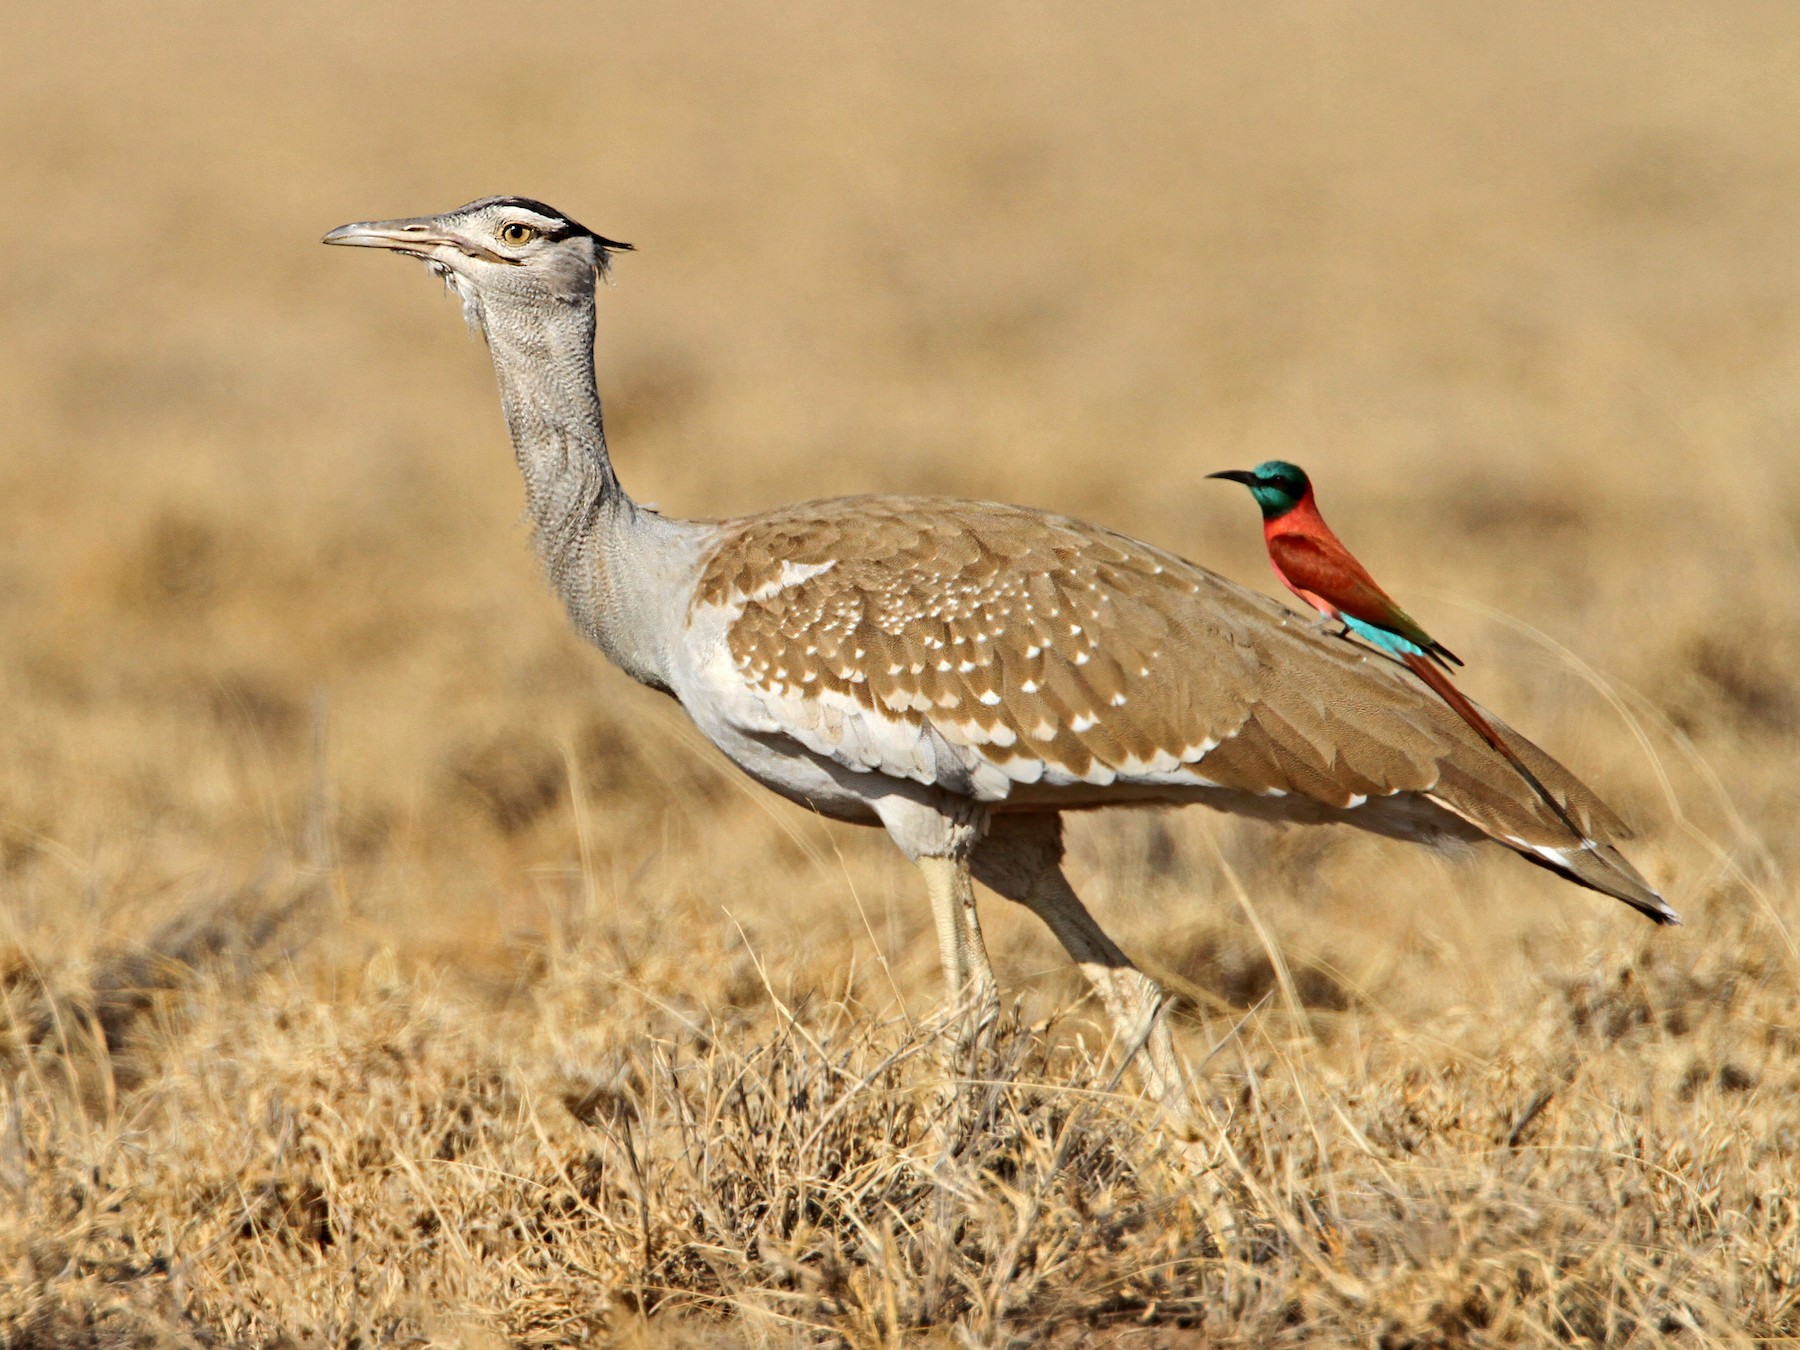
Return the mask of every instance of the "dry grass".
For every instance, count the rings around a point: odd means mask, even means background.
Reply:
[[[1800,962],[1794,943],[1800,459],[1800,30],[1786,5],[1359,5],[678,9],[449,3],[397,6],[14,8],[0,50],[0,168],[14,209],[0,338],[0,837],[0,1345],[898,1343],[1752,1344],[1800,1337]],[[1184,995],[1178,1030],[1217,1128],[1191,1151],[1156,1132],[1048,935],[990,902],[994,954],[1018,1014],[980,1065],[979,1118],[947,1118],[934,949],[914,879],[883,842],[758,796],[667,707],[581,649],[532,573],[484,357],[418,271],[313,243],[341,220],[447,206],[486,191],[530,191],[639,246],[603,306],[602,374],[624,475],[641,496],[696,515],[873,487],[1024,499],[1106,520],[1252,582],[1265,576],[1247,503],[1202,475],[1280,453],[1313,469],[1340,530],[1471,665],[1468,686],[1578,767],[1644,829],[1633,854],[1691,921],[1672,934],[1500,856],[1458,862],[1336,831],[1279,832],[1193,813],[1079,821],[1073,875],[1119,938]],[[1284,988],[1243,904],[1251,903],[1292,975]]]

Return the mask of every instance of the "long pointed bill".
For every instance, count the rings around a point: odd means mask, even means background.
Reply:
[[[1259,481],[1255,473],[1251,471],[1230,470],[1217,472],[1205,475],[1209,478],[1227,480],[1254,487]],[[327,242],[333,242],[332,238],[328,235]]]
[[[503,257],[470,238],[448,231],[432,216],[385,221],[352,223],[337,228],[323,237],[323,244],[383,248],[422,258],[430,258],[434,249],[445,246],[492,263],[513,265],[514,260]]]
[[[400,251],[422,253],[437,245],[457,243],[429,217],[415,218],[345,224],[331,231],[323,237],[322,242],[329,245],[386,248]]]

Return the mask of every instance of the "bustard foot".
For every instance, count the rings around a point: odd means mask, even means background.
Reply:
[[[1017,1018],[1018,1009],[1004,1010],[995,988],[991,985],[969,989],[963,999],[945,1004],[936,1020],[943,1084],[939,1099],[938,1126],[947,1154],[959,1154],[970,1138],[985,1129],[994,1116],[1011,1081],[1011,1069],[1000,1046],[1003,1034]]]
[[[939,1038],[946,1070],[954,1076],[979,1077],[981,1063],[992,1050],[1004,1020],[1003,1011],[997,988],[992,982],[971,984],[942,1004],[929,1023],[933,1034]]]

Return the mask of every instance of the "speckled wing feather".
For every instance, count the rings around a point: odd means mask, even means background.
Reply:
[[[1513,734],[1522,757],[1589,834],[1586,849],[1570,850],[1567,829],[1501,757],[1407,671],[1364,648],[1325,636],[1281,606],[1177,557],[1092,524],[1020,507],[952,500],[867,497],[808,503],[726,524],[701,576],[693,611],[722,614],[731,664],[782,732],[847,768],[927,781],[995,803],[1080,806],[1158,796],[1157,789],[1225,789],[1264,798],[1302,797],[1329,816],[1396,793],[1419,793],[1499,842],[1634,904],[1654,895],[1610,844],[1630,832],[1587,788],[1541,750]]]

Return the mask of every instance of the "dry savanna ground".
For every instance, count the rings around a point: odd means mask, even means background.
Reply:
[[[637,1344],[1751,1345],[1800,1339],[1800,955],[1795,951],[1800,663],[1800,18],[1790,4],[675,5],[13,5],[0,44],[0,176],[9,208],[0,343],[0,1345],[110,1347]],[[916,877],[879,836],[826,824],[739,779],[669,705],[580,646],[536,577],[484,354],[419,268],[315,245],[340,221],[435,209],[493,191],[529,192],[639,246],[602,300],[601,375],[622,474],[643,499],[706,515],[855,490],[932,491],[1027,501],[1103,520],[1269,588],[1250,502],[1203,474],[1281,454],[1313,470],[1333,521],[1409,606],[1470,661],[1464,685],[1576,767],[1640,827],[1631,853],[1690,921],[1671,932],[1496,852],[1455,859],[1334,829],[1279,831],[1197,811],[1081,819],[1071,872],[1112,931],[1181,996],[1174,1018],[1210,1127],[1192,1148],[1162,1134],[1060,951],[1032,920],[983,901],[1012,1016],[983,1060],[956,1064],[932,1035],[937,959]],[[977,1082],[970,1113],[943,1110],[954,1076]]]

